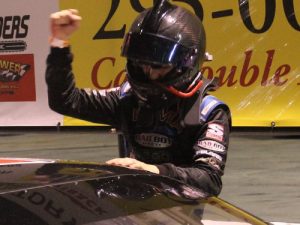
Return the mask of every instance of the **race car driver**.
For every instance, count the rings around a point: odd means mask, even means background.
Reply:
[[[218,195],[222,187],[221,177],[224,171],[228,147],[231,122],[230,111],[227,105],[207,92],[216,90],[216,80],[206,80],[199,71],[206,58],[206,38],[204,28],[199,18],[189,11],[164,0],[160,0],[152,7],[138,15],[124,39],[121,55],[127,59],[126,70],[127,81],[119,87],[106,90],[77,89],[72,68],[72,54],[68,39],[79,27],[81,18],[77,10],[73,9],[63,10],[50,15],[51,36],[50,43],[51,49],[47,59],[46,81],[48,86],[49,105],[51,109],[61,114],[97,123],[105,123],[123,132],[126,150],[125,157],[116,158],[105,162],[108,164],[149,171],[157,174],[169,176],[200,188],[213,195]]]

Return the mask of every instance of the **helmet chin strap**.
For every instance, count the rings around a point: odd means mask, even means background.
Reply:
[[[173,86],[167,86],[159,82],[154,82],[158,85],[164,89],[168,91],[178,97],[183,98],[188,98],[194,95],[200,88],[203,84],[203,80],[199,80],[200,76],[201,78],[201,74],[200,71],[194,80],[189,86],[186,90],[186,92],[183,92],[177,89]]]
[[[183,92],[178,90],[172,86],[165,86],[165,89],[169,91],[171,93],[179,97],[184,98],[188,98],[194,95],[200,88],[203,84],[203,81],[201,80],[194,86],[190,86],[187,88],[187,92]]]

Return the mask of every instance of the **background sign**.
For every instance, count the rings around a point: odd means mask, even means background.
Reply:
[[[300,70],[299,66],[300,14],[300,2],[295,0],[284,0],[280,1],[272,0],[188,0],[169,0],[173,3],[185,7],[196,14],[203,22],[206,30],[207,40],[207,50],[213,57],[213,61],[205,63],[202,69],[204,75],[209,78],[218,77],[220,81],[220,88],[213,94],[228,104],[231,109],[234,126],[260,126],[267,127],[272,125],[279,126],[300,126]],[[19,0],[6,1],[6,7],[0,8],[0,55],[3,54],[0,59],[5,59],[7,54],[32,54],[34,66],[30,76],[35,79],[35,85],[36,99],[32,98],[19,101],[12,99],[3,99],[0,94],[2,108],[0,112],[2,125],[55,125],[59,123],[66,125],[88,125],[89,123],[53,113],[47,106],[47,92],[44,81],[45,61],[49,51],[47,42],[49,33],[48,17],[50,13],[61,9],[74,8],[78,9],[83,19],[80,29],[72,36],[71,43],[75,59],[73,66],[78,87],[103,89],[118,86],[124,81],[126,59],[119,56],[124,36],[135,18],[143,9],[153,6],[153,0],[133,0],[129,1],[113,0],[75,0],[45,1]],[[11,24],[11,33],[5,30],[5,23]],[[13,121],[18,115],[23,116],[23,120]],[[2,48],[10,49],[10,53],[1,51]],[[14,111],[15,115],[9,115],[6,111]],[[23,7],[14,7],[24,1]],[[35,10],[29,5],[34,5],[40,10]],[[0,79],[0,86],[6,85]],[[18,29],[13,24],[20,24]],[[16,53],[15,48],[20,49]]]
[[[299,52],[300,48],[298,42],[300,38],[300,3],[296,1],[257,0],[241,1],[229,0],[181,1],[177,0],[172,2],[187,8],[198,15],[203,21],[207,36],[207,51],[213,55],[214,60],[203,65],[203,73],[207,78],[220,77],[220,89],[213,94],[229,104],[232,112],[234,126],[272,126],[300,126],[300,85]],[[81,29],[74,36],[72,40],[75,56],[74,69],[79,87],[107,88],[119,85],[124,79],[125,58],[120,57],[120,50],[125,33],[129,30],[131,23],[141,10],[153,6],[153,1],[90,0],[88,5],[85,1],[71,0],[63,0],[61,6],[63,8],[70,8],[74,7],[78,9],[83,18]],[[74,124],[74,119],[66,118],[65,124]]]
[[[0,126],[55,126],[58,122],[62,122],[63,118],[62,116],[50,110],[48,106],[47,91],[45,80],[45,74],[46,58],[49,51],[48,41],[49,35],[49,14],[58,10],[58,2],[54,1],[22,0],[2,0],[0,10],[0,105]]]
[[[16,55],[0,55],[0,101],[16,101],[14,102],[21,101],[36,101],[35,81],[34,64],[33,54],[20,54]]]

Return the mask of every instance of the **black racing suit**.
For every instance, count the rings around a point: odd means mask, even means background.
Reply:
[[[156,111],[138,104],[137,98],[132,93],[131,89],[119,87],[108,90],[88,90],[76,88],[71,64],[73,58],[69,48],[52,48],[47,60],[46,80],[48,87],[49,107],[59,113],[91,122],[108,124],[124,133],[127,145],[131,152],[131,156],[143,162],[156,165],[161,175],[166,175],[202,189],[210,194],[217,195],[221,192],[222,185],[221,176],[223,175],[228,149],[230,126],[230,112],[226,105],[210,95],[204,90],[192,97],[184,100],[181,99]]]

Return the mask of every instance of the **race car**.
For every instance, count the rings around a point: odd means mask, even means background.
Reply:
[[[136,170],[92,162],[26,158],[0,158],[0,225],[7,225],[98,225],[109,224],[116,225],[127,224],[131,225],[144,224],[174,225],[178,224],[227,225],[241,225],[252,224],[261,225],[269,223],[215,196],[210,196],[203,191],[174,179],[144,171]]]

